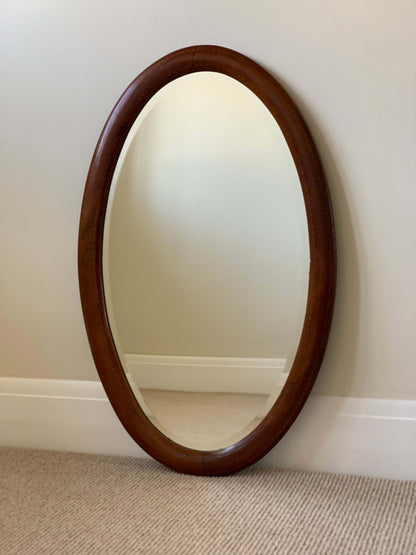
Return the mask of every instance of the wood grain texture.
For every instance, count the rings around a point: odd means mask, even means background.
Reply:
[[[335,240],[330,200],[323,168],[311,135],[297,107],[279,83],[254,61],[234,51],[219,46],[195,46],[176,51],[157,61],[138,76],[125,91],[111,113],[103,129],[93,156],[85,188],[80,221],[78,255],[79,281],[82,306],[89,341],[96,366],[109,399],[120,420],[133,439],[154,458],[180,472],[203,475],[223,475],[238,471],[259,460],[276,444],[289,428],[302,408],[311,390],[323,358],[329,333],[335,293],[336,269]],[[102,257],[104,224],[109,192],[115,168],[122,148],[131,127],[142,109],[157,91],[176,78],[198,71],[212,71],[222,73],[237,80],[250,89],[268,108],[283,132],[296,166],[303,192],[308,222],[310,257],[309,289],[304,325],[297,353],[287,381],[277,401],[258,427],[241,441],[227,448],[215,451],[198,451],[186,448],[172,441],[153,426],[142,411],[130,388],[119,359],[112,336],[107,316],[102,275]]]

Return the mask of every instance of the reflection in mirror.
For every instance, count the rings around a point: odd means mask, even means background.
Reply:
[[[146,415],[163,433],[181,445],[201,450],[213,450],[234,444],[255,428],[277,399],[292,365],[300,339],[305,315],[309,273],[309,245],[306,215],[302,191],[293,159],[279,126],[262,102],[247,88],[237,81],[220,73],[198,72],[176,79],[161,89],[140,113],[125,142],[112,182],[106,214],[103,251],[103,270],[106,306],[113,338],[129,384]]]

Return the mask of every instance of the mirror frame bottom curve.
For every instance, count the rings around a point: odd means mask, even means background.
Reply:
[[[296,105],[283,88],[270,74],[250,58],[224,47],[201,45],[181,49],[164,56],[140,74],[123,93],[106,122],[93,156],[86,183],[80,218],[78,253],[78,267],[81,301],[88,338],[97,370],[108,397],[121,422],[132,438],[152,457],[176,471],[198,475],[226,475],[240,470],[256,462],[274,447],[294,422],[307,399],[317,376],[325,351],[329,334],[334,303],[336,279],[336,261],[335,238],[331,206],[326,180],[318,153],[310,133]],[[104,225],[109,193],[116,165],[128,133],[142,109],[159,90],[173,80],[188,74],[201,71],[211,71],[224,74],[235,79],[252,91],[266,106],[282,130],[297,169],[304,199],[308,224],[310,259],[309,286],[305,318],[300,341],[293,364],[281,393],[268,413],[254,430],[235,444],[213,451],[201,451],[185,447],[171,440],[153,425],[142,410],[130,387],[118,355],[109,325],[104,292],[102,262]]]

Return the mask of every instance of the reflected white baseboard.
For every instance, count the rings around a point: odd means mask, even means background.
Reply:
[[[348,398],[311,395],[300,415],[290,430],[281,441],[259,464],[266,466],[272,466],[400,479],[416,480],[416,400],[399,400],[360,398]],[[5,446],[142,457],[148,457],[131,439],[118,421],[99,382],[9,378],[0,378],[0,445]]]
[[[145,389],[158,389],[203,392],[248,393],[264,394],[268,395],[275,389],[286,363],[286,358],[248,358],[226,357],[203,357],[156,355],[125,354],[124,357],[128,373],[136,384]]]

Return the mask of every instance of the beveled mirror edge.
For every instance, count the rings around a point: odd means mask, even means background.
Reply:
[[[230,49],[217,46],[193,46],[173,52],[157,61],[139,75],[129,86],[120,98],[105,124],[93,156],[86,183],[80,218],[78,254],[79,282],[82,308],[88,337],[96,367],[111,404],[123,425],[131,436],[148,454],[176,471],[200,475],[223,475],[238,471],[259,460],[281,439],[299,414],[311,390],[323,358],[329,334],[335,294],[336,270],[335,238],[330,198],[321,162],[310,133],[297,107],[285,91],[269,73],[251,59]],[[234,445],[215,451],[199,451],[184,447],[172,441],[155,428],[143,413],[130,388],[116,351],[107,316],[103,284],[102,264],[103,231],[109,190],[119,154],[129,130],[145,104],[164,85],[181,76],[198,71],[216,71],[236,79],[255,93],[263,102],[277,121],[287,141],[299,175],[307,213],[310,253],[310,276],[306,314],[301,338],[295,359],[287,381],[277,401],[263,420],[250,434]]]

